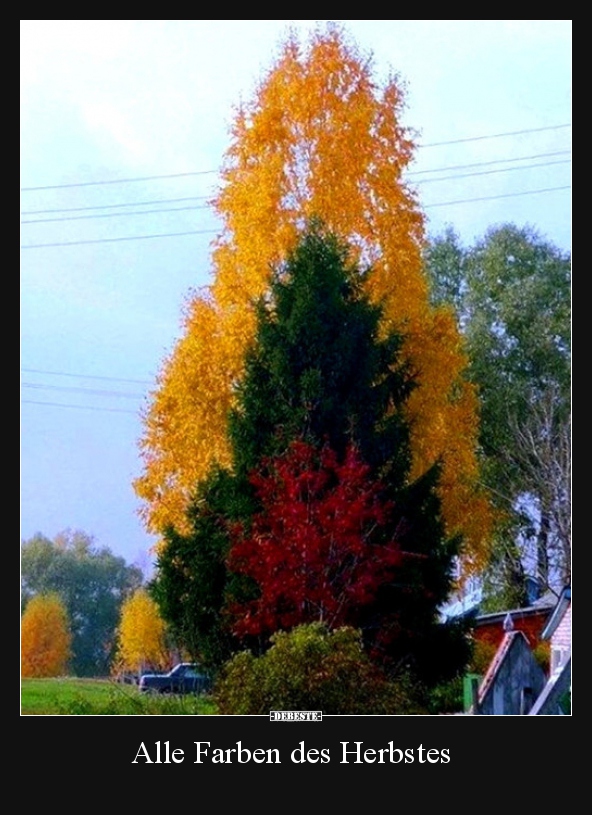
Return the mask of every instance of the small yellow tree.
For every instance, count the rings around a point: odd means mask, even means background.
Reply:
[[[166,642],[166,624],[160,616],[157,605],[144,589],[139,589],[123,603],[117,635],[117,647],[116,666],[118,670],[141,673],[147,665],[156,668],[165,667],[168,661]]]
[[[67,671],[68,662],[71,656],[71,636],[67,612],[64,604],[57,593],[38,594],[30,600],[25,609],[21,623],[21,676],[26,677],[48,677],[64,675]]]

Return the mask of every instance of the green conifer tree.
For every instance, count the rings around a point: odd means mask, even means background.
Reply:
[[[387,545],[396,539],[405,555],[396,580],[387,581],[377,590],[375,601],[361,610],[357,620],[372,657],[391,670],[407,667],[429,683],[454,673],[468,657],[463,632],[441,623],[437,609],[446,600],[451,584],[451,568],[460,541],[446,539],[435,488],[439,473],[437,465],[415,483],[409,483],[410,455],[408,429],[401,410],[413,386],[413,373],[399,361],[400,335],[380,335],[380,306],[369,301],[362,288],[363,272],[348,266],[346,249],[317,223],[311,225],[285,265],[275,270],[269,295],[257,304],[257,336],[247,355],[244,378],[237,385],[237,406],[228,418],[233,455],[233,472],[217,470],[198,488],[189,513],[191,533],[185,537],[170,529],[159,562],[155,588],[164,616],[188,646],[213,667],[221,664],[239,644],[231,636],[227,609],[258,591],[248,578],[231,573],[227,567],[233,522],[246,525],[261,508],[248,475],[265,468],[265,462],[285,453],[293,440],[302,440],[319,450],[327,444],[341,459],[352,442],[381,486],[383,500],[394,506],[387,522],[375,531],[373,543]],[[267,642],[247,640],[246,644],[254,651],[265,649]]]

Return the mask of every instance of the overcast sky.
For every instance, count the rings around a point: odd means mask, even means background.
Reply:
[[[181,308],[189,290],[210,280],[209,244],[218,225],[203,201],[213,190],[236,103],[250,98],[255,84],[269,68],[289,25],[304,33],[322,21],[164,21],[21,21],[21,539],[40,533],[52,538],[64,528],[83,530],[129,562],[147,566],[153,541],[139,522],[132,480],[141,472],[137,446],[142,430],[139,414],[165,356],[171,352],[180,331]],[[373,53],[377,77],[396,71],[408,88],[404,123],[418,132],[419,147],[411,178],[417,182],[431,235],[452,224],[467,245],[504,220],[535,227],[545,238],[567,252],[571,239],[571,20],[340,21],[362,51]]]

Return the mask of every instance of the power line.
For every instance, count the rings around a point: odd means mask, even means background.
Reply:
[[[31,224],[55,222],[63,222],[77,220],[116,217],[125,217],[139,215],[145,215],[169,212],[178,212],[192,210],[208,209],[208,205],[194,205],[190,206],[171,208],[163,208],[150,210],[126,212],[106,213],[101,213],[90,215],[84,215],[48,218],[21,221],[21,224]]]
[[[87,244],[96,244],[101,243],[149,239],[202,234],[216,234],[219,230],[212,229],[210,230],[194,230],[172,233],[162,233],[145,235],[129,236],[125,236],[113,238],[106,238],[86,240],[80,240],[68,242],[57,242],[37,244],[28,244],[21,247],[21,249],[26,249],[41,248]]]
[[[129,183],[144,181],[187,177],[218,173],[218,169],[195,171],[180,173],[116,179],[49,185],[20,188],[22,192],[27,192],[88,186]],[[571,127],[571,123],[565,123],[556,125],[490,134],[418,145],[419,149],[463,143],[541,132]]]
[[[108,391],[81,387],[52,385],[37,383],[22,383],[21,387],[35,389],[52,390],[64,392],[82,393],[90,395],[100,396],[136,398],[140,399],[144,397],[144,394],[129,393],[118,391]]]
[[[72,373],[51,371],[39,369],[21,368],[21,372],[64,377],[90,379],[138,384],[149,385],[154,383],[147,380],[142,380],[126,378],[102,376],[98,375]]]
[[[503,194],[498,195],[465,199],[455,201],[441,202],[425,205],[424,204],[424,209],[441,206],[446,206],[456,204],[499,199],[504,198],[513,197],[531,194],[544,193],[553,191],[570,189],[572,185],[561,186],[541,189],[537,190],[531,190],[513,193]]]
[[[112,408],[93,406],[79,405],[68,403],[62,403],[44,402],[32,400],[22,400],[20,404],[30,404],[59,407],[75,408],[105,412],[115,412],[128,414],[138,416],[138,412],[124,409]]]
[[[209,205],[194,205],[185,207],[165,208],[140,211],[100,213],[95,214],[34,219],[21,221],[21,225],[82,220],[156,214],[172,212],[190,211],[209,209]],[[442,177],[438,178],[420,179],[414,183],[418,185],[422,184],[446,181],[513,171],[527,170],[539,167],[547,167],[559,164],[569,163],[571,159],[566,159],[520,166],[506,167],[488,170]],[[487,162],[483,164],[496,163],[500,162]],[[85,209],[94,209],[92,206]],[[113,207],[118,205],[108,205]],[[565,153],[570,151],[561,151]]]
[[[534,154],[526,156],[522,156],[478,162],[468,164],[454,165],[449,165],[442,167],[416,171],[412,171],[407,175],[412,176],[423,174],[440,172],[449,170],[466,169],[502,163],[508,163],[517,161],[528,160],[567,154],[571,153],[570,149],[557,151]],[[26,214],[33,214],[31,213],[23,213]]]
[[[493,170],[486,170],[437,178],[421,179],[415,182],[416,185],[467,178],[471,177],[501,173],[505,172],[525,170],[541,167],[546,167],[560,164],[571,163],[569,158],[564,160],[560,160],[529,165],[500,168]]]
[[[187,177],[217,173],[218,170],[211,170],[195,171],[179,173],[117,179],[82,182],[80,182],[52,185],[38,186],[21,188],[21,192],[25,192],[78,187],[140,182],[141,181],[155,180]]]
[[[477,141],[525,134],[529,133],[540,132],[564,128],[571,127],[571,123],[566,123],[557,125],[526,129],[516,131],[504,132],[473,137],[463,138],[419,145],[420,148],[428,148]]]
[[[135,206],[140,206],[167,203],[176,203],[209,199],[209,196],[190,196],[188,197],[161,199],[154,199],[146,201],[132,202],[127,202],[112,204],[78,207],[57,208],[37,210],[24,211],[20,214],[26,215],[49,214],[63,212],[76,212],[101,209],[106,209]]]
[[[65,242],[57,242],[37,244],[28,244],[21,247],[21,249],[29,249],[68,246],[87,244],[95,244],[111,242],[125,241],[182,236],[201,234],[218,234],[219,230],[213,229],[209,230],[195,230],[173,233],[163,233],[112,238],[106,238]],[[484,201],[533,194],[537,194],[569,189],[571,185],[560,186],[496,195],[449,201],[423,205],[422,209],[459,204]]]
[[[142,201],[125,202],[81,207],[67,207],[27,210],[20,213],[24,216],[46,214],[89,211],[90,210],[99,210],[138,206],[145,206],[158,204],[181,203],[192,201],[206,200],[212,196],[202,195],[200,196],[188,196],[175,198],[153,199]],[[451,170],[468,169],[493,165],[569,154],[571,150],[564,150],[533,154],[457,165],[445,165],[441,167],[408,172],[408,177]]]

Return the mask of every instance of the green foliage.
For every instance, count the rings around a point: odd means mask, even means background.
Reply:
[[[326,714],[395,714],[424,712],[413,698],[411,684],[402,679],[397,682],[389,681],[364,652],[359,631],[346,627],[331,631],[320,622],[297,627],[290,632],[278,632],[272,636],[272,647],[259,658],[245,651],[238,654],[226,665],[215,687],[214,696],[221,714],[263,714],[273,710],[320,710]]]
[[[546,641],[540,641],[533,650],[533,654],[538,663],[546,675],[548,676],[550,671],[551,653],[550,643]]]
[[[217,670],[239,646],[229,629],[222,613],[228,594],[236,599],[250,598],[249,584],[228,572],[226,561],[230,545],[228,523],[246,514],[250,501],[247,484],[233,477],[227,471],[216,469],[204,483],[198,486],[195,499],[187,515],[192,533],[183,536],[170,527],[165,534],[166,546],[158,552],[155,577],[149,588],[171,630],[174,639],[193,659],[211,670]]]
[[[571,689],[564,692],[559,699],[559,707],[563,715],[572,715],[571,693]]]
[[[228,418],[234,468],[215,471],[197,487],[188,516],[190,534],[168,529],[159,557],[153,590],[164,617],[184,645],[205,666],[216,669],[235,652],[246,647],[259,655],[270,645],[266,639],[244,637],[240,642],[230,635],[228,608],[257,596],[257,584],[227,568],[232,526],[239,522],[247,529],[263,508],[249,478],[254,470],[265,476],[266,460],[282,455],[294,440],[304,441],[318,450],[328,445],[341,462],[352,442],[369,468],[369,478],[381,481],[381,500],[393,508],[386,523],[374,532],[373,544],[387,546],[397,542],[405,556],[395,579],[386,578],[353,624],[362,629],[365,646],[372,659],[394,673],[410,669],[429,685],[454,676],[469,656],[463,626],[440,621],[438,611],[449,595],[453,562],[461,540],[446,537],[437,490],[441,471],[437,464],[414,482],[410,478],[409,428],[404,417],[406,401],[415,386],[410,370],[400,362],[401,336],[379,330],[381,309],[363,293],[363,273],[348,265],[346,248],[314,222],[286,263],[276,270],[268,296],[257,304],[257,333],[247,356],[244,376],[236,385],[236,407]]]
[[[428,714],[435,715],[439,715],[457,713],[463,710],[463,676],[457,676],[445,682],[437,685],[429,691],[427,706]]]
[[[498,532],[498,545],[493,548],[491,559],[483,576],[483,599],[480,605],[481,613],[491,613],[528,606],[528,595],[526,581],[526,570],[523,562],[521,548],[513,536],[512,529],[514,525],[506,516],[505,521]]]
[[[413,386],[409,371],[398,361],[402,339],[397,333],[379,339],[380,308],[370,303],[363,290],[363,274],[348,265],[346,249],[333,236],[325,234],[318,223],[314,222],[295,251],[273,277],[270,297],[259,302],[256,340],[247,355],[244,377],[237,387],[238,406],[230,416],[230,432],[235,472],[245,474],[260,464],[262,459],[283,453],[293,439],[301,439],[314,445],[326,443],[342,458],[349,442],[356,442],[365,461],[379,472],[388,467],[391,478],[405,474],[409,467],[408,430],[395,405],[401,407]]]
[[[30,598],[41,593],[54,592],[58,594],[66,606],[73,636],[71,668],[77,676],[104,676],[109,674],[115,645],[115,633],[119,620],[120,607],[125,598],[142,584],[142,572],[137,568],[126,564],[123,558],[114,556],[108,549],[95,547],[93,539],[83,532],[68,532],[60,533],[53,542],[39,533],[21,544],[21,601],[24,607]]]
[[[424,256],[434,302],[450,304],[456,312],[470,358],[468,377],[477,385],[481,403],[480,443],[483,456],[484,478],[497,509],[499,521],[488,589],[502,606],[511,607],[526,605],[524,557],[527,545],[537,561],[537,577],[545,587],[555,574],[562,586],[569,581],[571,558],[570,452],[571,314],[571,258],[529,228],[506,224],[491,229],[470,248],[463,247],[452,229],[432,241]]]
[[[498,647],[489,641],[477,640],[474,645],[472,657],[469,666],[469,672],[477,674],[484,675],[489,667],[494,657]]]

